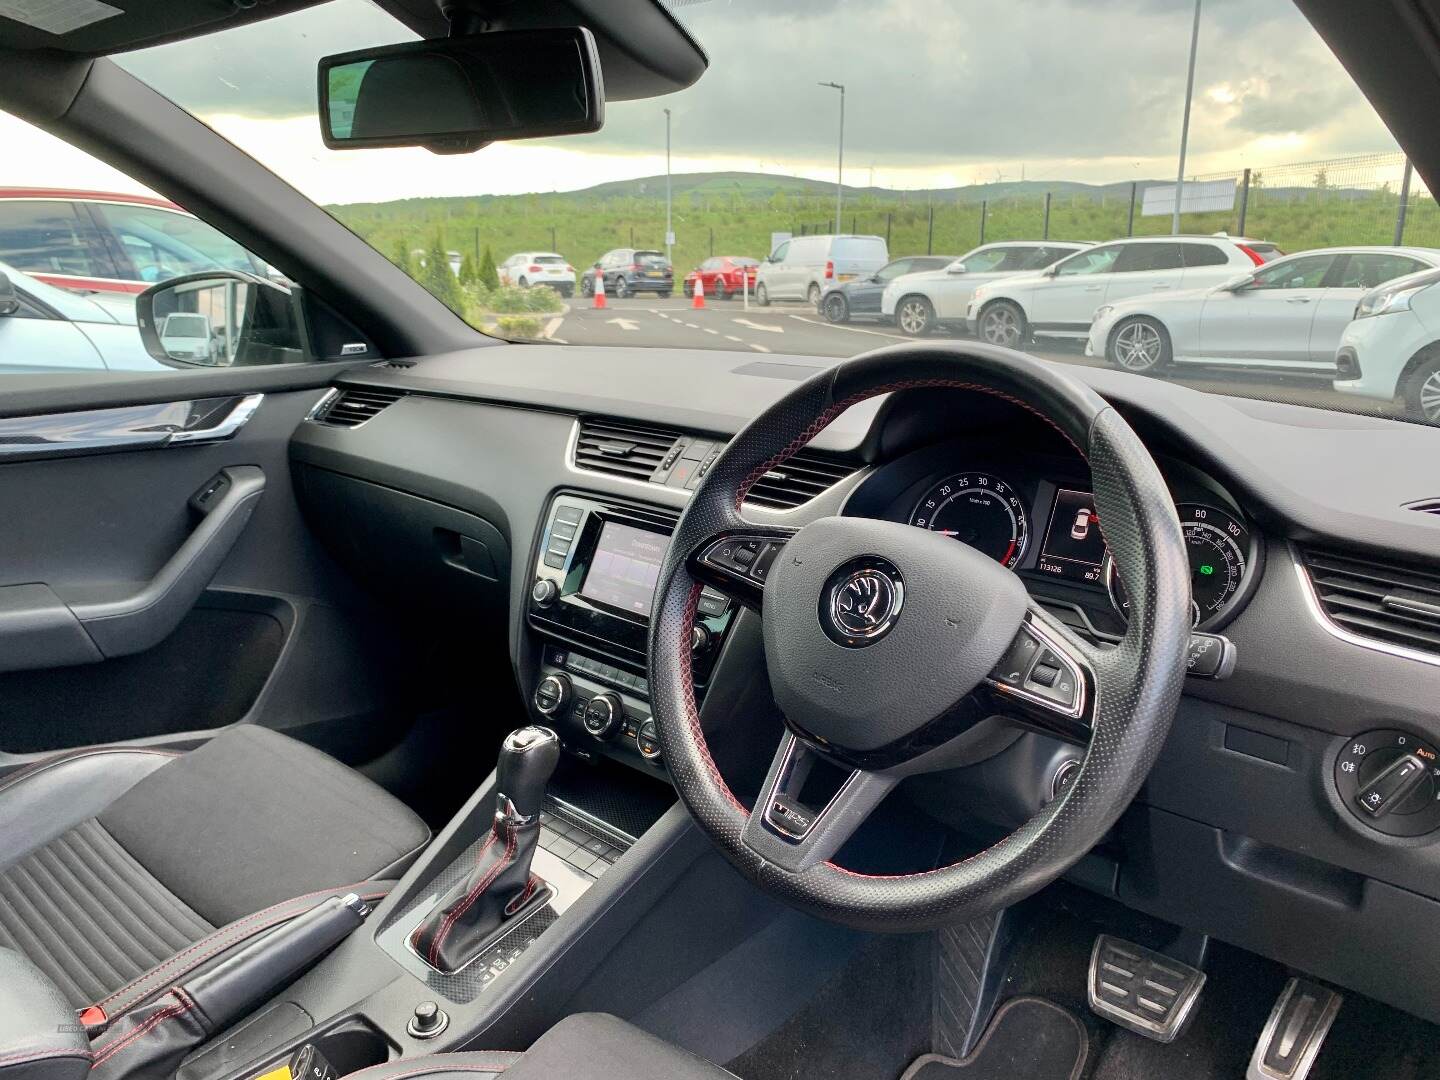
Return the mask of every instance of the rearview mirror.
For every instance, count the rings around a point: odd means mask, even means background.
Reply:
[[[145,348],[152,357],[166,363],[213,367],[249,366],[299,362],[309,359],[296,292],[269,279],[237,271],[210,271],[173,278],[144,290],[136,299],[137,325]]]
[[[0,317],[11,316],[17,313],[20,308],[20,301],[12,282],[4,273],[0,271]]]
[[[323,57],[319,65],[319,102],[323,140],[330,149],[407,146],[423,146],[437,153],[466,153],[497,141],[597,132],[603,125],[603,85],[595,40],[587,28],[499,31],[466,37],[420,41]]]
[[[950,263],[946,268],[946,272],[950,274],[963,274],[968,271],[964,263],[960,261]]]

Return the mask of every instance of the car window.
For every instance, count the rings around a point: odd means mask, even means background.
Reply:
[[[776,248],[772,255],[772,259],[776,262],[782,262],[787,258],[790,246],[788,240]]]
[[[28,197],[14,197],[0,189],[0,269],[23,300],[19,311],[0,317],[0,372],[21,374],[39,363],[3,330],[6,319],[57,318],[95,328],[85,333],[100,356],[94,371],[115,373],[187,371],[195,368],[301,362],[313,358],[306,322],[313,316],[300,289],[276,269],[219,230],[61,140],[0,111],[0,125],[31,148],[26,154],[0,154],[0,183]],[[337,353],[343,344],[364,340],[356,331],[329,323],[323,337]],[[156,331],[146,342],[137,323],[137,302],[142,295]],[[39,163],[51,159],[67,163],[63,171],[39,172]],[[92,184],[85,189],[58,186],[65,181]],[[322,324],[337,318],[327,310],[318,317]]]
[[[1033,267],[1036,249],[1032,247],[1012,247],[1005,251],[1003,260],[995,269],[1002,272],[1020,271]]]
[[[101,237],[83,204],[72,201],[55,199],[51,200],[0,200],[0,261],[26,273],[102,278],[116,278],[116,268],[104,253]]]
[[[888,281],[912,271],[913,260],[907,259],[901,259],[893,262],[880,269],[877,275],[881,281]]]
[[[1010,249],[997,247],[973,252],[965,256],[963,260],[967,273],[980,273],[994,271],[1005,261]]]
[[[1317,255],[1296,258],[1276,264],[1270,264],[1256,273],[1248,290],[1274,290],[1308,288],[1316,288],[1321,285],[1335,260],[1336,255]]]
[[[1088,249],[1059,263],[1056,267],[1057,276],[1085,275],[1110,272],[1121,254],[1122,245],[1110,245]]]
[[[1156,243],[1140,243],[1125,245],[1114,265],[1113,272],[1120,273],[1181,269],[1183,262],[1179,243],[1158,242]]]
[[[1402,276],[1429,268],[1428,265],[1408,256],[1386,253],[1351,253],[1341,270],[1337,287],[1370,289]]]
[[[1196,243],[1185,243],[1180,245],[1185,267],[1197,267],[1220,266],[1228,264],[1229,260],[1224,251],[1214,244]]]

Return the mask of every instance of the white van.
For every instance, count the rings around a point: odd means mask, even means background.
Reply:
[[[761,306],[783,299],[806,300],[817,309],[824,288],[830,285],[871,275],[890,261],[886,242],[883,237],[870,235],[812,235],[792,238],[781,243],[760,266],[756,283],[756,299]]]

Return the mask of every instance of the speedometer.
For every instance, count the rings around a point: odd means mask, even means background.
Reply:
[[[1197,625],[1207,622],[1219,614],[1238,592],[1244,579],[1250,547],[1250,531],[1236,518],[1227,512],[1207,505],[1186,503],[1177,506],[1191,572],[1192,620]],[[1105,576],[1112,603],[1121,614],[1128,617],[1128,599],[1111,560],[1107,560]]]
[[[990,474],[979,472],[964,472],[947,477],[931,487],[921,497],[911,515],[909,524],[946,535],[974,547],[1007,567],[1014,567],[1023,555],[1029,538],[1029,522],[1021,498],[1009,484]]]

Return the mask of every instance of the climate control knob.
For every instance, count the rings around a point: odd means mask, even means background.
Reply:
[[[533,703],[538,712],[547,717],[562,714],[572,695],[572,681],[564,674],[556,673],[545,676],[536,687],[533,697]]]
[[[553,580],[546,578],[538,578],[532,587],[531,596],[533,603],[540,608],[547,608],[555,602],[559,594],[559,588]]]
[[[623,720],[623,704],[619,696],[613,693],[606,692],[595,695],[589,702],[583,715],[583,725],[590,734],[600,740],[608,740],[621,728]]]

